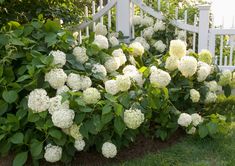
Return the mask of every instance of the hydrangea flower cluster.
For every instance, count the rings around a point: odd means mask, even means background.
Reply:
[[[48,54],[53,56],[53,64],[59,67],[63,67],[65,65],[66,61],[66,54],[63,52],[59,50],[55,50],[57,51],[52,51]]]
[[[166,72],[160,69],[157,69],[154,65],[152,68],[151,74],[149,78],[152,85],[156,87],[161,88],[165,87],[170,83],[171,79],[171,78],[168,72]]]
[[[52,163],[56,162],[60,160],[62,156],[62,148],[58,146],[54,146],[54,145],[49,144],[45,147],[45,151],[44,156],[45,160]]]
[[[130,110],[125,110],[124,115],[124,121],[127,127],[131,129],[137,129],[144,121],[144,114],[140,111],[142,110],[136,109],[128,109]]]
[[[102,146],[102,148],[101,148],[103,156],[107,158],[111,158],[115,157],[117,153],[117,149],[115,145],[114,144],[109,142],[105,142]]]

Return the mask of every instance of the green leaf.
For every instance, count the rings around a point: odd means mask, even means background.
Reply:
[[[62,134],[60,130],[56,129],[50,129],[48,133],[49,135],[57,139],[60,139],[62,136]]]
[[[109,113],[112,111],[112,106],[108,104],[106,104],[102,109],[102,115],[108,114]]]
[[[11,40],[10,38],[10,42],[14,45],[19,46],[25,46],[25,44],[21,41],[19,39],[13,38]]]
[[[8,104],[2,100],[0,100],[0,116],[1,116],[6,112],[8,108]]]
[[[19,144],[23,143],[24,136],[23,133],[19,132],[17,133],[15,133],[10,139],[11,142],[15,144]]]
[[[113,114],[111,111],[110,113],[104,114],[102,115],[101,120],[102,124],[104,125],[110,122],[113,118]]]
[[[208,130],[206,126],[204,125],[200,125],[199,128],[198,133],[199,131],[199,136],[202,138],[206,137],[208,134]]]
[[[2,95],[3,98],[6,102],[11,104],[11,103],[15,102],[18,97],[18,96],[17,92],[13,90],[7,91],[5,90]]]
[[[92,108],[88,107],[81,107],[79,110],[82,112],[92,112],[94,110]]]
[[[228,85],[224,86],[222,88],[224,91],[225,96],[228,97],[231,95],[232,91],[230,86]]]
[[[7,135],[5,134],[1,134],[0,137],[0,141]]]
[[[120,104],[115,103],[113,106],[114,106],[114,110],[116,115],[118,116],[122,116],[123,114],[123,106]]]
[[[117,102],[116,98],[114,98],[116,97],[108,93],[105,93],[105,98],[112,102]]]
[[[129,93],[123,93],[119,98],[120,103],[124,106],[124,107],[129,108],[130,104],[130,97]]]
[[[30,147],[30,151],[33,157],[39,156],[41,153],[43,149],[43,143],[35,139],[34,138],[31,142]]]
[[[212,135],[217,133],[218,125],[216,123],[210,122],[205,126],[207,126],[209,133]]]
[[[120,136],[122,136],[122,135],[125,130],[126,126],[121,117],[116,117],[114,120],[114,128],[116,133]]]
[[[48,32],[56,32],[60,30],[61,28],[59,22],[50,20],[47,20],[47,21],[44,25],[45,30]]]
[[[25,80],[30,78],[30,75],[24,75],[20,77],[19,77],[16,82],[21,82]]]
[[[15,157],[13,161],[13,166],[22,166],[26,163],[28,156],[28,152],[20,152],[22,153],[18,153]]]

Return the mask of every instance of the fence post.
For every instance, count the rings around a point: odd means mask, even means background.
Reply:
[[[132,35],[131,34],[131,23],[132,17],[130,7],[131,0],[117,0],[116,11],[116,30],[117,32],[121,31],[126,39],[126,40],[124,41],[129,42],[130,39]]]
[[[208,4],[204,4],[206,5],[200,5],[198,6],[199,10],[199,30],[198,47],[198,52],[199,52],[203,49],[208,49],[208,45],[209,31],[209,23],[210,11],[210,7],[212,7]]]

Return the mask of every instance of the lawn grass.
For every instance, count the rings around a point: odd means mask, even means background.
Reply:
[[[141,158],[124,162],[117,165],[124,166],[235,166],[235,128],[229,135],[225,136],[227,137],[213,139],[211,138],[206,138],[201,140],[195,137],[189,136],[185,138],[178,143],[158,153],[154,154],[149,154]]]

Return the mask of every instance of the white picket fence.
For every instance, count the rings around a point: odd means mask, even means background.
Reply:
[[[215,28],[213,25],[213,21],[210,25],[210,5],[205,5],[198,5],[198,15],[194,15],[194,24],[192,25],[188,24],[187,21],[188,18],[187,11],[188,10],[184,11],[184,18],[178,18],[178,12],[179,8],[175,8],[175,19],[170,21],[176,28],[185,31],[186,37],[189,33],[193,34],[192,41],[192,49],[196,52],[196,44],[199,52],[203,49],[209,49],[214,56],[215,62],[222,70],[226,69],[233,70],[235,69],[235,59],[234,55],[235,37],[235,28],[228,29],[224,29],[222,25],[221,28]],[[132,19],[135,13],[135,8],[138,7],[141,11],[141,15],[146,14],[151,16],[159,20],[163,20],[165,19],[161,11],[161,0],[155,0],[154,4],[157,3],[157,10],[155,10],[151,7],[146,5],[142,0],[109,0],[107,4],[103,7],[103,0],[100,0],[99,6],[96,6],[96,2],[92,2],[92,7],[85,7],[85,17],[92,19],[86,21],[82,23],[78,26],[79,34],[79,38],[80,44],[82,41],[82,36],[89,36],[90,31],[94,31],[96,23],[99,22],[103,23],[104,17],[107,17],[107,24],[108,30],[112,29],[116,29],[117,32],[121,31],[127,39],[126,42],[130,41],[130,39],[135,37],[135,29],[132,23]],[[115,15],[116,27],[112,27],[112,17]],[[224,38],[228,38],[229,36],[230,42],[224,46]],[[224,48],[229,49],[229,55],[224,55]],[[219,55],[216,55],[216,48],[220,48]],[[219,37],[220,41],[218,46],[216,43],[216,39],[217,41]],[[115,12],[111,9],[116,8]],[[233,22],[233,28],[234,26],[234,20]],[[195,42],[198,41],[198,43]]]

